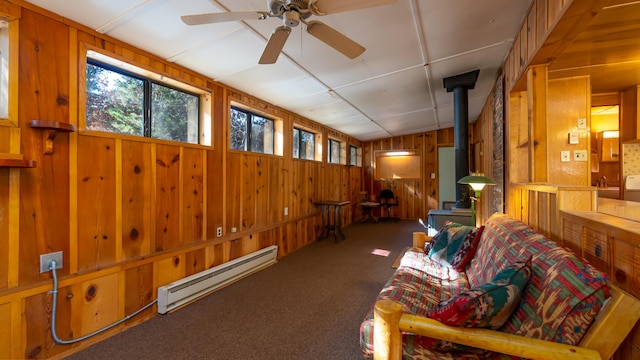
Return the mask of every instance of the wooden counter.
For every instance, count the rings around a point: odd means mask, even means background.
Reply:
[[[633,295],[640,298],[640,222],[598,212],[562,211],[562,244],[579,253],[601,270],[606,272],[611,278],[612,282]]]
[[[597,209],[598,213],[603,213],[640,222],[640,202],[619,200],[615,199],[603,198],[598,198]]]
[[[640,222],[632,219],[600,212],[601,209],[619,214],[633,214],[640,209],[640,203],[626,204],[631,202],[608,199],[598,199],[599,211],[561,211],[561,218],[562,244],[581,254],[595,266],[609,275],[611,282],[636,297],[640,299]],[[640,323],[638,323],[618,350],[614,359],[640,359]]]

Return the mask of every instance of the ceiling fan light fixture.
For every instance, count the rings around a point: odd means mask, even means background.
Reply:
[[[385,5],[394,3],[398,0],[288,0],[267,0],[268,11],[237,11],[190,15],[181,16],[182,21],[188,25],[196,25],[234,21],[246,21],[255,19],[262,20],[273,17],[277,17],[283,20],[283,25],[275,29],[269,39],[258,64],[274,64],[284,46],[292,28],[298,26],[301,22],[305,24],[308,33],[349,58],[354,59],[364,52],[365,48],[345,35],[322,22],[316,21],[306,21],[311,15],[325,15],[336,12],[351,11],[369,7]],[[317,6],[321,2],[321,9]]]

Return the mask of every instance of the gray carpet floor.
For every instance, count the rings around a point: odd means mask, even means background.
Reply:
[[[321,360],[362,359],[359,344],[359,325],[372,305],[376,295],[394,271],[392,264],[404,248],[412,244],[412,232],[424,230],[416,221],[405,220],[400,222],[366,223],[354,223],[344,229],[346,239],[335,243],[332,237],[311,244],[281,259],[274,265],[211,294],[173,313],[160,315],[72,355],[68,359],[279,359],[316,359]],[[388,250],[389,256],[371,254],[376,249]]]

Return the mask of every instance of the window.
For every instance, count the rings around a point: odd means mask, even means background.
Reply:
[[[329,138],[328,143],[328,162],[330,163],[337,164],[341,164],[340,159],[341,143],[338,141]]]
[[[315,140],[316,134],[296,127],[294,127],[293,134],[293,157],[298,159],[315,160]]]
[[[201,110],[201,102],[208,103],[208,94],[203,91],[195,92],[193,87],[173,80],[165,82],[161,81],[163,77],[107,57],[91,51],[88,54],[86,69],[86,129],[122,134],[199,144],[201,119],[209,110]]]
[[[359,157],[359,148],[353,145],[349,145],[349,165],[354,166],[360,166]]]
[[[249,151],[268,154],[274,154],[274,121],[251,112],[232,106],[230,120],[231,136],[230,143],[231,149]]]
[[[0,19],[0,71],[0,119],[8,119],[9,113],[8,107],[9,105],[9,22]]]

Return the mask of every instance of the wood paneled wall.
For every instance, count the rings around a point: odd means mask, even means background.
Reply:
[[[58,334],[62,339],[76,338],[101,328],[135,311],[155,298],[157,287],[271,245],[278,245],[280,258],[314,241],[321,231],[321,218],[313,202],[317,200],[351,200],[352,204],[344,209],[343,224],[351,223],[362,186],[363,169],[321,161],[296,160],[291,158],[293,124],[302,124],[322,134],[360,147],[359,141],[212,81],[202,76],[22,2],[23,8],[1,0],[0,12],[9,6],[19,19],[19,31],[17,117],[0,123],[0,154],[35,160],[37,167],[28,169],[0,168],[0,358],[49,358],[69,354],[155,315],[154,307],[123,325],[82,343],[62,346],[54,344],[49,329],[51,310],[51,273],[39,274],[39,254],[63,251],[57,319]],[[84,130],[84,68],[86,49],[96,49],[136,65],[209,91],[212,97],[212,146],[195,145],[88,131]],[[283,120],[285,139],[283,157],[228,150],[228,114],[231,99]],[[77,132],[56,134],[53,155],[43,155],[43,132],[28,125],[34,119],[76,124]],[[223,237],[216,237],[217,227],[223,227]]]
[[[438,171],[438,146],[454,146],[454,128],[448,128],[439,130],[403,136],[394,137],[365,142],[363,146],[363,161],[364,165],[363,186],[362,190],[377,197],[382,189],[392,189],[399,200],[399,206],[392,209],[394,215],[402,219],[415,219],[422,218],[426,220],[430,209],[439,209]],[[414,150],[422,158],[421,179],[398,179],[391,182],[387,181],[382,181],[375,179],[375,159],[376,151],[397,150]],[[472,144],[478,141],[475,137],[477,133],[475,124],[470,124],[469,133],[469,140]],[[434,179],[430,178],[432,173],[436,175]]]
[[[562,236],[559,242],[565,246],[580,254],[596,267],[608,274],[610,282],[640,299],[640,223],[636,220],[630,220],[620,217],[598,212],[594,213],[575,211],[562,211],[561,216],[560,232]],[[620,360],[635,359],[640,358],[640,323],[637,323],[620,347],[612,359]]]
[[[610,225],[599,224],[595,231],[561,210],[579,210],[584,218],[604,218],[596,211],[595,188],[590,188],[590,157],[584,162],[573,161],[574,150],[585,150],[590,154],[590,140],[588,130],[579,130],[579,144],[568,144],[568,133],[577,128],[577,119],[585,117],[590,128],[591,86],[589,76],[548,78],[548,63],[561,55],[563,51],[582,31],[603,6],[610,3],[605,0],[534,0],[522,27],[504,64],[504,70],[508,109],[505,113],[505,130],[508,137],[506,171],[509,178],[506,182],[508,195],[506,212],[522,220],[553,239],[583,253],[595,266],[615,277],[620,269],[610,268],[610,262],[624,264],[625,274],[637,274],[638,263],[629,260],[629,245],[623,242],[611,241],[618,232],[616,222],[609,219]],[[640,324],[635,327],[614,358],[619,359],[636,358],[640,335]],[[560,162],[560,151],[570,151],[572,161]],[[626,231],[624,237],[637,236]],[[614,283],[624,283],[619,278]],[[634,286],[631,280],[627,285]]]

